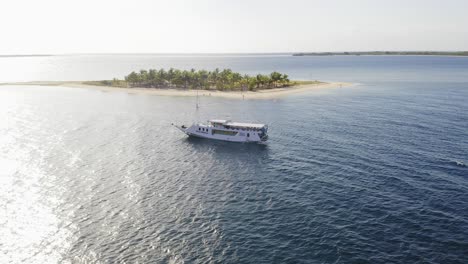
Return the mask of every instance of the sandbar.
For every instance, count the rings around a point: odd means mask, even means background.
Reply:
[[[348,87],[353,85],[352,83],[340,82],[321,82],[309,84],[302,84],[283,88],[265,89],[257,91],[228,91],[187,89],[161,88],[137,88],[139,87],[125,88],[95,85],[89,85],[82,81],[34,81],[32,82],[26,82],[4,83],[0,84],[1,85],[27,85],[54,86],[89,89],[98,90],[106,92],[123,92],[131,94],[141,94],[161,96],[187,96],[191,97],[200,96],[207,96],[228,98],[235,99],[272,99],[279,98],[290,95],[316,90]]]

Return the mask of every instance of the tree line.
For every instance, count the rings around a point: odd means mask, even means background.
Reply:
[[[230,69],[225,69],[221,70],[217,69],[213,71],[190,69],[192,70],[182,70],[170,68],[169,70],[159,69],[141,70],[138,72],[132,72],[122,80],[115,79],[111,81],[106,81],[106,85],[126,87],[167,88],[197,89],[216,90],[254,90],[267,89],[290,86],[295,84],[289,80],[288,75],[277,72],[273,72],[268,75],[258,74],[255,76],[244,75],[234,72]]]

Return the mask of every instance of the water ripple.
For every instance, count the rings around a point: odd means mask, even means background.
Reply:
[[[0,215],[0,258],[2,262],[65,263],[109,262],[206,263],[463,263],[467,255],[468,221],[466,148],[463,119],[453,112],[468,112],[463,100],[446,103],[435,88],[425,95],[403,98],[398,88],[387,88],[380,84],[367,91],[362,85],[357,91],[297,97],[274,101],[239,101],[205,98],[206,108],[194,113],[192,98],[162,98],[74,89],[15,90],[11,87],[0,107],[0,131],[0,210],[5,213]],[[214,113],[239,119],[263,120],[272,125],[270,142],[265,146],[211,141],[187,138],[169,125],[176,121],[182,123],[211,118]],[[403,93],[418,92],[409,83]],[[466,96],[463,90],[452,89],[453,95]],[[82,102],[79,96],[90,99]],[[235,109],[249,109],[245,113]]]

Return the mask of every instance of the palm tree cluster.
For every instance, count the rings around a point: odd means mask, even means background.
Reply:
[[[209,71],[203,70],[196,71],[195,69],[188,70],[181,70],[170,68],[169,70],[159,69],[141,70],[138,72],[133,72],[125,77],[125,81],[129,87],[165,88],[172,88],[218,90],[249,90],[268,89],[280,87],[284,87],[292,85],[287,75],[276,72],[266,75],[259,74],[255,76],[243,75],[229,69]],[[115,79],[112,82],[120,86],[123,81]]]

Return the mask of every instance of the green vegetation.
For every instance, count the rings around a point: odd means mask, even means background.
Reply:
[[[364,52],[320,52],[300,53],[296,53],[292,56],[321,56],[344,55],[353,55],[357,56],[362,55],[416,55],[420,56],[422,55],[445,56],[468,56],[468,51],[438,52],[440,51],[368,51]]]
[[[120,80],[115,78],[112,80],[93,81],[86,81],[82,83],[89,85],[104,86],[120,87],[123,88],[129,87],[127,82],[124,80]]]
[[[268,75],[259,74],[255,76],[243,75],[229,69],[209,71],[203,70],[196,71],[195,68],[189,71],[185,70],[172,69],[166,70],[162,69],[158,70],[153,69],[147,70],[141,70],[138,72],[133,72],[126,76],[124,80],[115,79],[111,80],[96,81],[90,82],[85,82],[85,84],[120,87],[133,87],[156,88],[202,89],[211,90],[233,91],[240,90],[248,90],[253,91],[263,89],[268,89],[292,86],[297,84],[297,82],[291,82],[286,74],[282,74],[278,72],[273,72]]]
[[[296,85],[294,86],[301,85],[315,85],[322,84],[325,82],[321,82],[316,80],[312,81],[296,80],[297,81],[292,81],[292,85]]]

